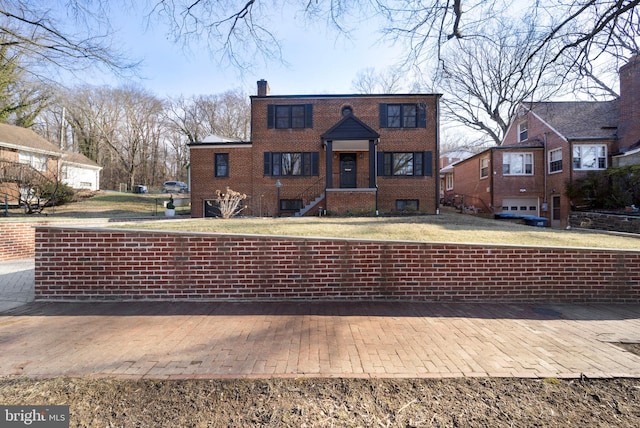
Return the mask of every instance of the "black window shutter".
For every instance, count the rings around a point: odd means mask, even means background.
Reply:
[[[268,105],[267,118],[267,124],[268,128],[274,128],[275,126],[275,105],[271,104]]]
[[[377,175],[379,176],[383,176],[384,174],[384,152],[378,152],[377,155]]]
[[[272,152],[272,175],[277,176],[283,175],[282,166],[282,153],[278,152],[274,152],[273,154]]]
[[[319,152],[312,152],[311,173],[312,176],[319,176]]]
[[[306,104],[305,107],[305,128],[313,128],[313,104]]]
[[[385,128],[389,125],[386,124],[388,123],[387,118],[387,104],[385,103],[380,103],[379,106],[379,110],[380,128]]]
[[[427,126],[427,117],[426,104],[421,102],[418,106],[418,122],[417,126],[420,128],[426,128]]]
[[[422,176],[424,171],[424,159],[423,152],[415,152],[414,154],[413,152],[414,162],[414,170],[413,172],[414,176]]]
[[[423,159],[424,175],[427,176],[432,176],[433,174],[433,155],[432,151],[427,151],[425,152],[424,153]]]
[[[268,176],[272,175],[271,172],[272,169],[271,164],[272,157],[270,152],[265,152],[264,155],[264,170],[263,175]]]

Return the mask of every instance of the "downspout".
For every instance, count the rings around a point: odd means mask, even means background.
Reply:
[[[439,141],[440,137],[439,132],[439,104],[440,96],[436,97],[435,110],[435,121],[436,125],[435,142],[435,152],[432,161],[435,165],[434,171],[435,187],[435,201],[436,215],[440,215],[440,177],[439,170],[440,172],[439,149]]]
[[[548,160],[547,155],[548,157],[547,148],[547,132],[543,132],[543,160],[542,164],[543,170],[543,189],[544,193],[543,198],[543,209],[546,208],[546,212],[548,216],[550,225],[552,220],[551,217],[548,202],[547,192],[548,188],[547,182],[548,176]]]
[[[569,139],[567,139],[569,145],[568,164],[569,162],[568,168],[569,166],[569,188],[573,188],[573,141]],[[571,197],[569,198],[570,206],[570,211],[574,210],[573,209],[573,201]],[[567,225],[568,223],[568,217],[567,219]]]
[[[379,215],[378,198],[377,172],[377,144],[379,140],[369,140],[369,175],[370,173],[369,182],[369,187],[375,188],[375,211],[377,217]]]
[[[495,194],[494,183],[494,177],[495,173],[494,166],[494,156],[495,148],[491,148],[490,151],[489,163],[489,167],[490,189],[490,202],[491,206],[490,207],[495,214],[495,202],[494,198]]]

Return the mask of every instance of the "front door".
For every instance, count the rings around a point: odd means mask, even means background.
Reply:
[[[556,195],[552,197],[552,227],[553,227],[557,228],[561,226],[561,200],[560,196]]]
[[[340,188],[357,188],[356,173],[356,153],[340,153]]]

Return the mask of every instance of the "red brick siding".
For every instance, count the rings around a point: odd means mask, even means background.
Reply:
[[[334,213],[350,213],[356,215],[370,215],[375,212],[376,202],[376,198],[375,191],[364,191],[330,190],[326,192],[324,209],[327,210],[329,214]]]
[[[0,245],[0,261],[14,260],[26,258],[34,257],[34,247],[35,229],[36,223],[28,223],[4,221],[0,223],[0,235],[2,238],[2,245]]]
[[[619,148],[622,150],[628,148],[640,140],[640,122],[637,117],[640,117],[640,55],[636,55],[629,60],[627,64],[620,68],[620,116],[618,130],[618,134],[620,137],[620,144]]]
[[[253,167],[251,152],[251,148],[238,146],[224,147],[205,146],[201,147],[193,146],[191,150],[190,165],[192,178],[191,183],[191,211],[192,217],[203,218],[203,201],[215,198],[215,190],[225,191],[229,186],[232,190],[247,194],[250,198],[246,201],[248,207],[247,214],[258,214],[252,210],[256,200],[252,190],[252,176],[250,172]],[[216,153],[229,153],[229,177],[214,177],[214,159]]]
[[[436,148],[438,95],[393,95],[389,96],[351,96],[251,97],[252,149],[230,149],[230,176],[227,181],[234,191],[245,185],[252,204],[247,214],[276,215],[278,211],[276,181],[283,183],[280,191],[282,199],[296,199],[326,175],[326,155],[321,136],[341,120],[343,107],[350,106],[355,116],[380,133],[380,141],[376,151],[431,151],[433,158],[432,177],[414,177],[401,180],[378,177],[379,191],[379,209],[384,212],[391,212],[395,207],[395,199],[419,199],[421,211],[434,214],[436,209],[437,152]],[[319,152],[319,176],[305,177],[273,177],[264,175],[263,162],[265,152]],[[427,104],[427,128],[397,129],[379,129],[379,103],[423,103]],[[297,129],[270,129],[267,125],[268,104],[290,105],[295,104],[313,104],[313,128]],[[203,198],[202,193],[212,186],[211,179],[213,172],[213,154],[192,146],[191,153],[192,173],[192,217],[201,217],[202,213],[197,200]],[[376,172],[369,170],[369,153],[365,151],[357,156],[357,188],[369,188],[369,177]],[[339,187],[339,151],[334,151],[332,180],[334,187]],[[236,165],[232,160],[237,157],[242,157],[242,161]],[[241,176],[245,177],[242,185],[237,184]]]
[[[640,302],[640,251],[628,251],[377,241],[204,234],[39,227],[36,232],[36,300],[172,300],[176,299],[241,300],[365,300],[538,302]]]
[[[491,152],[487,151],[454,165],[454,186],[453,193],[455,197],[454,203],[459,206],[464,196],[464,202],[466,206],[473,205],[481,208],[485,211],[492,212],[493,206],[493,201],[491,192],[492,182],[492,171],[494,167],[491,162]],[[489,175],[485,178],[480,178],[480,160],[485,158],[489,159]]]

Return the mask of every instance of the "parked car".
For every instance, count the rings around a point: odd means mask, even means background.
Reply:
[[[178,181],[167,181],[163,183],[162,190],[165,193],[187,193],[188,191],[188,187],[186,183]]]

